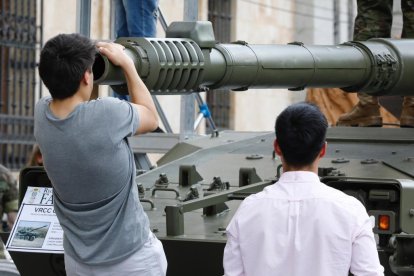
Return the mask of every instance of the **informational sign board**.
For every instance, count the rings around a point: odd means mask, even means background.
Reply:
[[[13,227],[6,245],[7,251],[33,252],[42,253],[63,253],[63,231],[60,225],[54,210],[53,201],[53,188],[35,187],[30,187],[29,185],[26,192],[18,213],[16,221]]]

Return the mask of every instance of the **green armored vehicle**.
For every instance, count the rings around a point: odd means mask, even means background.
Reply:
[[[127,54],[133,59],[137,70],[152,94],[185,94],[219,88],[226,88],[241,91],[251,88],[288,88],[292,90],[300,90],[306,87],[340,87],[347,91],[361,91],[374,95],[413,95],[414,80],[413,75],[414,69],[413,40],[374,39],[364,42],[352,42],[331,46],[307,46],[297,42],[286,45],[251,45],[241,41],[230,44],[216,44],[210,22],[183,22],[171,24],[167,31],[167,38],[121,38],[116,41],[125,46]],[[136,179],[140,194],[140,199],[149,217],[152,230],[163,243],[168,261],[168,275],[223,275],[222,263],[223,251],[226,241],[226,227],[243,199],[250,194],[258,192],[277,181],[281,173],[281,163],[273,152],[274,133],[264,132],[245,132],[223,131],[216,137],[195,137],[178,143],[164,156],[159,160],[157,168],[143,172]],[[414,129],[368,128],[338,128],[330,128],[327,135],[328,151],[319,168],[321,181],[359,199],[375,221],[374,231],[381,263],[385,268],[385,275],[414,275]],[[98,55],[92,70],[97,84],[109,84],[117,92],[127,94],[127,89],[122,72],[104,57]],[[44,171],[35,168],[22,171],[20,185],[50,185]],[[153,133],[129,139],[134,151],[139,152],[142,145],[169,142],[162,139],[162,134]]]
[[[413,95],[414,80],[412,76],[414,72],[413,40],[372,39],[364,42],[352,42],[331,46],[309,46],[296,42],[285,45],[253,45],[240,41],[230,44],[216,44],[210,22],[174,22],[167,28],[167,38],[121,38],[115,41],[125,46],[128,54],[134,61],[137,70],[152,94],[182,94],[219,88],[226,88],[241,92],[250,88],[288,88],[292,90],[301,90],[306,87],[339,87],[346,91],[359,91],[374,95]],[[228,131],[220,133],[219,137],[195,138],[179,143],[158,162],[159,167],[136,177],[141,189],[153,192],[146,195],[141,194],[142,203],[151,202],[147,212],[154,231],[163,242],[169,262],[169,275],[222,275],[222,256],[226,238],[225,229],[241,200],[275,182],[280,174],[280,162],[274,155],[272,146],[274,138],[274,133],[240,133]],[[358,128],[331,128],[328,133],[328,152],[319,169],[319,174],[323,182],[359,199],[375,222],[373,230],[376,236],[380,258],[387,275],[414,275],[414,129]],[[109,84],[118,93],[128,93],[121,72],[104,57],[98,56],[93,68],[96,84]],[[150,135],[132,138],[130,143],[137,149],[157,137]],[[158,189],[156,184],[161,175],[169,180],[168,189]]]
[[[35,231],[41,229],[47,226],[47,225],[36,228],[29,227],[25,227],[17,231],[15,238],[26,240],[33,241],[38,237],[41,235],[37,232]]]

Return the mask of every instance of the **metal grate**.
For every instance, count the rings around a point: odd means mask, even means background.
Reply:
[[[208,20],[212,22],[213,27],[215,34],[215,38],[221,43],[229,43],[231,38],[230,32],[231,28],[231,0],[209,0],[208,5]],[[218,129],[229,129],[230,125],[230,91],[228,90],[218,89],[207,94],[207,100],[211,113],[213,119]]]
[[[41,43],[37,41],[37,33],[42,26],[37,26],[36,14],[37,14],[37,1],[29,0],[0,0],[0,77],[1,96],[0,99],[0,163],[11,169],[16,170],[21,168],[26,164],[28,156],[34,143],[33,130],[33,123],[34,107],[36,100],[36,48]]]

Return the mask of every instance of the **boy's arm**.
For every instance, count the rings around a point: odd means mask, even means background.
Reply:
[[[225,276],[241,276],[245,275],[244,271],[244,267],[242,262],[242,258],[239,244],[238,239],[231,234],[232,233],[227,232],[227,242],[224,250],[223,263]]]
[[[362,226],[358,229],[354,240],[352,246],[352,250],[351,265],[350,270],[353,275],[358,276],[384,276],[384,269],[380,263],[375,240],[372,229],[372,224],[367,214],[366,218]]]
[[[158,126],[158,120],[157,111],[150,93],[138,74],[133,63],[132,59],[125,54],[123,46],[115,43],[99,42],[98,41],[97,46],[101,54],[105,55],[113,64],[121,67],[124,72],[129,92],[131,104],[138,110],[139,124],[136,134],[146,133],[155,130]]]

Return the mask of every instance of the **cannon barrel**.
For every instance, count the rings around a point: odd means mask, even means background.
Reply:
[[[295,42],[284,45],[251,45],[242,41],[229,44],[216,44],[211,23],[206,20],[196,22],[173,22],[167,30],[167,38],[119,38],[115,42],[124,45],[126,52],[133,60],[137,71],[152,94],[182,94],[218,88],[225,88],[237,91],[242,91],[251,88],[265,89],[270,88],[287,88],[291,90],[301,90],[307,87],[318,87],[341,88],[348,92],[359,91],[374,95],[414,95],[414,79],[411,75],[414,71],[414,40],[404,39],[372,39],[362,42],[351,41],[338,45],[305,45],[299,42]],[[109,62],[107,58],[98,54],[93,67],[95,83],[111,85],[114,90],[122,94],[128,93],[122,70]]]

